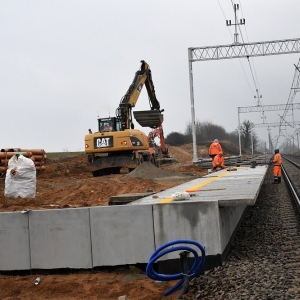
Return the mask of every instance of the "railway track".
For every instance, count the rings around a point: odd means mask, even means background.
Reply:
[[[189,292],[181,299],[239,299],[300,299],[300,215],[297,206],[291,196],[289,185],[293,185],[292,189],[297,198],[300,193],[300,170],[294,163],[300,163],[300,159],[288,157],[283,159],[284,172],[288,177],[283,176],[281,184],[273,184],[272,166],[269,167],[262,188],[255,205],[248,207],[243,220],[223,265],[195,278],[190,284]]]

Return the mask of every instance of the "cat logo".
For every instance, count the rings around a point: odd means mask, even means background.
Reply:
[[[111,139],[108,137],[104,137],[106,138],[97,138],[96,141],[96,147],[98,148],[109,147],[110,145],[109,140]]]

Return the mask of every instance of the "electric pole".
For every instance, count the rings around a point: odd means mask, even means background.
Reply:
[[[237,10],[239,10],[239,4],[235,4],[233,5],[235,17],[235,23],[233,23],[232,25],[231,20],[226,20],[226,24],[227,26],[231,26],[234,25],[235,27],[234,40],[234,44],[239,44],[238,40],[238,36],[237,27],[239,25],[245,25],[245,19],[240,19],[240,23],[238,23],[237,14]]]

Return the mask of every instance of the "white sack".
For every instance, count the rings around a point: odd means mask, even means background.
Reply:
[[[176,201],[181,200],[186,200],[190,198],[190,194],[186,192],[175,192],[175,193],[171,195],[172,200]]]
[[[5,189],[4,196],[15,199],[19,196],[23,198],[34,198],[36,193],[36,170],[34,162],[32,160],[21,155],[17,158],[15,154],[8,162],[8,168],[6,173],[5,184]],[[15,175],[12,175],[11,172],[12,169],[16,169]]]

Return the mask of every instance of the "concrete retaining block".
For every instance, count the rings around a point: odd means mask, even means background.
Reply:
[[[93,266],[110,266],[141,263],[147,263],[154,250],[154,237],[153,226],[152,205],[135,205],[133,206],[120,206],[98,207],[90,208],[92,248],[93,256]]]
[[[197,202],[189,202],[189,203],[182,201],[182,203],[178,202],[174,203],[174,202],[166,204],[157,204],[153,206],[154,223],[154,227],[156,247],[157,248],[162,245],[173,240],[184,239],[197,240],[204,248],[205,246],[206,255],[212,255],[221,254],[219,224],[219,210],[217,201]],[[162,257],[162,259],[179,258],[178,253],[172,253]]]
[[[79,268],[87,269],[92,267],[91,241],[90,234],[89,208],[81,208],[79,209],[69,209],[37,211],[31,211],[29,215],[30,241],[31,247],[31,265],[32,269]]]
[[[4,271],[19,270],[27,270],[31,268],[30,261],[29,234],[28,227],[28,213],[14,212],[9,212],[7,213],[1,213],[0,224],[0,270]]]

